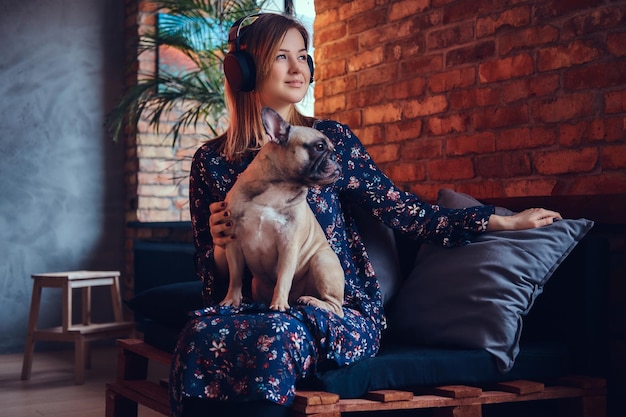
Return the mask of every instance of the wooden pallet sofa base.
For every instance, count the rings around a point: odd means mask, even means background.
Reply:
[[[498,383],[489,392],[477,387],[454,385],[432,388],[428,394],[415,394],[409,391],[390,390],[370,391],[364,398],[352,399],[342,399],[336,394],[318,391],[298,391],[292,408],[292,416],[339,417],[344,413],[420,409],[432,409],[436,417],[481,417],[483,405],[529,401],[560,400],[560,415],[571,417],[606,417],[606,379],[582,376],[572,376],[559,379],[557,386],[546,386],[541,382],[521,380]],[[149,360],[169,366],[171,355],[137,339],[118,340],[117,380],[106,385],[106,417],[137,417],[138,404],[148,407],[164,415],[169,415],[169,399],[166,381],[147,381]]]

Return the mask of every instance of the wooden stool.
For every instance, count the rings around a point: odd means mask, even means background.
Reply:
[[[21,379],[26,380],[30,379],[35,342],[39,340],[70,342],[75,343],[75,384],[84,384],[85,372],[89,358],[88,343],[94,340],[128,336],[134,333],[134,322],[123,321],[123,317],[119,281],[120,271],[72,271],[68,272],[47,273],[32,275],[34,281]],[[37,328],[42,289],[46,287],[62,288],[62,326],[43,330]],[[110,286],[114,318],[114,322],[100,323],[91,323],[91,288],[97,286]],[[72,293],[74,288],[82,288],[82,324],[72,324]]]

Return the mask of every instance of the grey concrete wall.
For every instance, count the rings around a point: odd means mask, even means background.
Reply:
[[[17,352],[23,350],[32,286],[31,273],[81,269],[123,269],[123,237],[124,223],[123,200],[123,146],[112,142],[103,127],[106,114],[119,96],[123,71],[123,0],[0,0],[0,353]],[[58,325],[61,316],[60,291],[48,288],[44,291],[40,325]],[[104,291],[96,291],[95,318],[106,319],[111,307]]]

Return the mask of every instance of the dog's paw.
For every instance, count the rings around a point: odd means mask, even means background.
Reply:
[[[242,296],[231,296],[227,295],[219,304],[221,306],[225,306],[240,307],[242,300]]]
[[[269,307],[272,310],[284,312],[290,309],[290,305],[286,302],[272,301],[272,302]]]

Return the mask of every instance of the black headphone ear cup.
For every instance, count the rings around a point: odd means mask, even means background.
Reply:
[[[256,72],[254,60],[250,54],[245,51],[231,51],[225,57],[223,63],[225,76],[229,84],[234,91],[249,92],[254,90],[256,82]]]
[[[314,81],[314,66],[312,56],[307,54],[307,63],[310,70],[310,83],[313,83]]]

